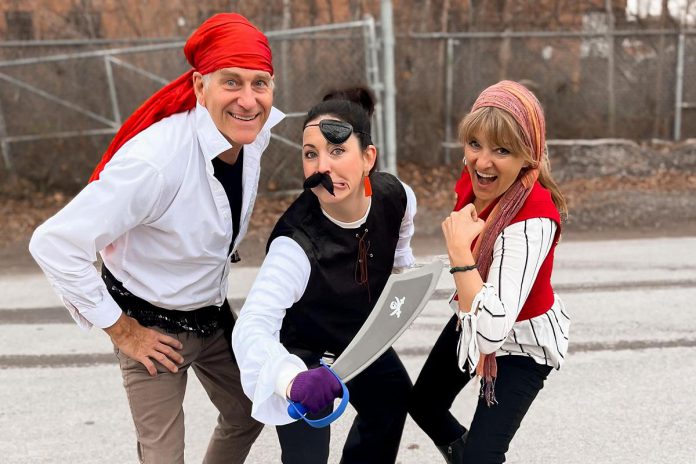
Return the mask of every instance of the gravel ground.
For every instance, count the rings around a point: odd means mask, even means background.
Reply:
[[[696,236],[696,175],[659,186],[652,186],[645,179],[640,186],[635,183],[628,188],[619,188],[607,180],[605,185],[612,187],[603,190],[601,183],[587,182],[583,185],[583,191],[576,188],[581,182],[573,181],[564,189],[570,204],[570,216],[564,227],[564,240],[593,240],[663,236]],[[14,273],[35,270],[35,264],[26,250],[31,231],[44,220],[54,214],[69,198],[60,195],[49,197],[40,197],[38,201],[14,200],[2,203],[2,217],[8,219],[0,224],[0,273]],[[412,244],[417,255],[446,254],[440,230],[440,223],[452,208],[437,196],[420,195],[416,188],[419,201],[419,209],[416,218],[416,233]],[[263,259],[266,240],[274,223],[292,199],[272,196],[263,196],[258,199],[249,233],[243,242],[241,253],[244,265],[258,265]]]

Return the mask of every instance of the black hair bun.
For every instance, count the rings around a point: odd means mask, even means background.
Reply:
[[[376,100],[373,92],[369,88],[363,87],[354,87],[339,90],[331,91],[323,97],[322,101],[333,100],[345,100],[350,101],[359,105],[367,112],[370,118],[373,114]]]

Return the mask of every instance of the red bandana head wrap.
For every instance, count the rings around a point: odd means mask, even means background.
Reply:
[[[272,56],[268,41],[264,34],[254,26],[243,16],[233,13],[221,13],[213,16],[201,24],[186,42],[184,49],[185,56],[193,68],[157,92],[135,111],[123,124],[95,169],[89,181],[97,180],[101,171],[117,150],[133,137],[148,127],[166,117],[195,108],[196,98],[193,88],[192,75],[196,71],[204,75],[220,69],[234,67],[265,71],[273,75]]]
[[[523,168],[516,180],[500,198],[487,218],[485,226],[474,246],[473,255],[482,279],[486,281],[493,257],[493,248],[497,237],[521,209],[530,193],[539,173],[538,167],[545,153],[545,118],[540,104],[532,92],[517,82],[509,81],[502,81],[489,87],[482,92],[473,105],[471,112],[486,107],[496,107],[508,113],[514,118],[518,125],[526,145],[531,148],[533,164],[527,168]],[[495,360],[495,353],[481,357],[477,366],[477,373],[484,379],[482,394],[489,406],[496,403],[494,388],[494,380],[497,375],[497,368]],[[457,210],[473,200],[473,192],[467,192],[464,188],[465,183],[460,179],[455,188],[458,196]],[[470,176],[469,171],[465,168],[461,176]]]

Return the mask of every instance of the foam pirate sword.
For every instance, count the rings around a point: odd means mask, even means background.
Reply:
[[[390,347],[418,316],[434,291],[443,266],[439,260],[402,274],[391,274],[374,308],[361,328],[347,347],[331,366],[321,362],[322,366],[330,371],[338,380],[342,387],[342,399],[337,408],[330,414],[322,418],[313,420],[306,417],[307,410],[301,403],[289,401],[288,414],[294,419],[302,419],[311,426],[317,428],[325,427],[337,419],[344,411],[349,401],[349,394],[346,383],[365,369]]]

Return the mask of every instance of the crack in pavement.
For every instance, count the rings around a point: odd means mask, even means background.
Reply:
[[[671,348],[684,348],[696,347],[696,339],[675,339],[671,340],[628,340],[613,342],[580,342],[576,343],[570,342],[568,351],[572,354],[587,352],[652,349]],[[430,351],[431,347],[408,347],[406,348],[399,348],[397,351],[400,356],[410,357],[417,356],[426,356]],[[0,366],[2,365],[0,360]]]
[[[678,288],[691,288],[696,289],[696,279],[685,279],[668,281],[660,280],[621,282],[579,283],[554,285],[554,290],[560,294],[627,291],[636,289],[647,290]],[[71,323],[72,319],[68,312],[61,306],[24,309],[0,309],[0,325],[7,324],[58,324]],[[429,301],[448,300],[455,289],[439,289],[434,292]],[[238,309],[242,307],[245,299],[241,298],[228,299],[231,306]]]
[[[639,289],[644,290],[652,290],[676,288],[692,288],[696,289],[696,279],[682,279],[680,280],[653,280],[643,281],[609,282],[576,283],[556,284],[552,285],[555,292],[561,295],[571,293],[585,293],[626,291]],[[449,299],[455,289],[438,289],[432,294],[431,301],[436,300]]]
[[[0,369],[27,368],[53,368],[76,367],[89,367],[104,364],[118,364],[117,357],[112,353],[85,353],[81,354],[18,355],[0,355]],[[687,348],[696,347],[696,339],[675,339],[671,340],[628,340],[613,342],[587,342],[571,343],[569,349],[570,354],[589,352],[675,348]],[[420,347],[409,347],[397,349],[398,354],[403,357],[414,357],[427,356],[432,347]]]

